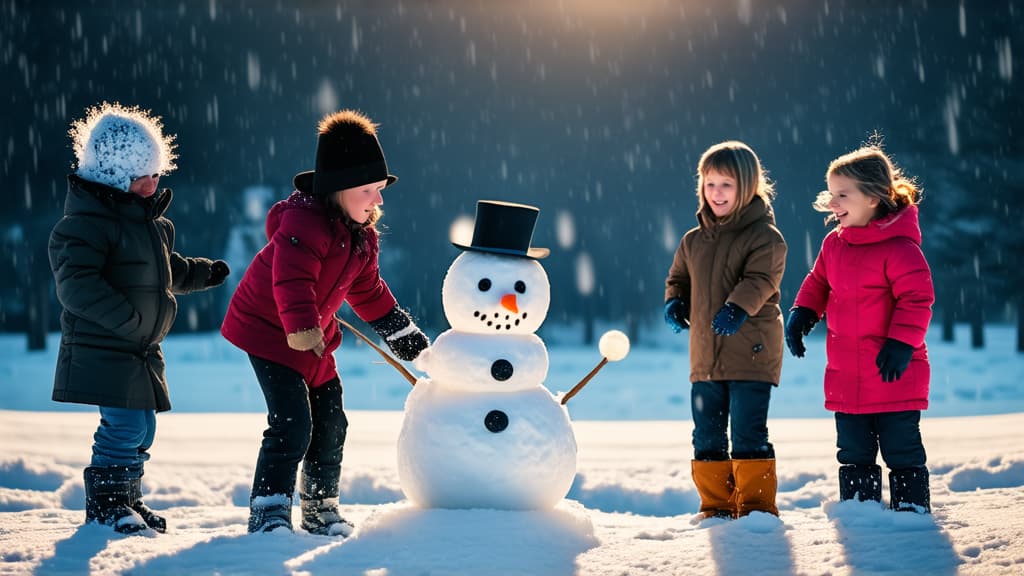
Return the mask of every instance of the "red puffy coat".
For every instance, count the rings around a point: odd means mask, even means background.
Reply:
[[[838,228],[826,236],[813,268],[803,281],[794,305],[810,308],[820,315],[825,312],[827,324],[827,362],[825,378],[825,407],[830,410],[855,414],[927,409],[930,373],[925,336],[931,317],[934,292],[930,270],[920,247],[921,239],[917,207],[912,205],[864,227]],[[875,361],[886,338],[895,339],[915,347],[910,365],[898,381],[884,383]]]
[[[269,211],[266,224],[268,243],[253,259],[231,300],[220,332],[225,338],[249,354],[285,365],[301,373],[310,387],[316,387],[336,377],[337,371],[332,353],[341,344],[341,334],[332,315],[347,301],[359,317],[365,320],[381,319],[397,302],[378,272],[378,234],[372,229],[364,230],[364,241],[353,247],[352,234],[341,220],[329,217],[323,203],[307,193],[296,191],[288,199],[277,202]],[[287,335],[313,329],[318,326],[323,330],[326,348],[321,358],[312,351],[298,351],[288,346]]]

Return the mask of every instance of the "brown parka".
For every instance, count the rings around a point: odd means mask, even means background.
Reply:
[[[691,382],[737,380],[779,383],[782,363],[783,327],[780,306],[780,284],[784,272],[787,248],[784,238],[776,227],[772,209],[757,196],[729,221],[719,223],[707,208],[697,215],[698,225],[683,236],[666,279],[665,301],[678,297],[689,305]],[[712,324],[713,317],[727,301],[736,304],[751,316],[734,335],[727,336],[714,335]]]

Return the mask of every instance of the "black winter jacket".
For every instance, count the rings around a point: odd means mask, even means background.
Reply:
[[[170,329],[178,310],[174,295],[205,289],[210,273],[211,259],[182,257],[174,251],[174,226],[164,215],[173,195],[167,188],[147,199],[71,175],[63,218],[55,225],[49,240],[49,260],[55,279],[57,296],[64,308],[61,317],[62,333],[52,400],[122,408],[170,410],[170,404],[160,344]]]

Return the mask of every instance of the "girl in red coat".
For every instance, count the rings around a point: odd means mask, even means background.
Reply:
[[[268,406],[268,426],[263,436],[250,497],[249,532],[268,532],[280,527],[292,529],[291,512],[298,462],[303,462],[299,494],[303,528],[311,533],[348,536],[353,528],[338,512],[338,483],[347,423],[342,400],[342,388],[332,354],[342,340],[333,315],[346,300],[356,313],[373,327],[400,359],[411,362],[430,342],[400,307],[379,273],[376,223],[381,216],[382,190],[397,180],[388,170],[376,134],[376,125],[359,112],[347,110],[325,116],[319,124],[315,171],[299,173],[294,180],[296,191],[287,199],[276,203],[269,212],[266,225],[268,243],[253,259],[231,300],[221,331],[225,338],[248,353]]]
[[[802,341],[823,314],[827,317],[827,363],[825,377],[825,408],[835,411],[841,500],[853,499],[881,501],[881,468],[875,462],[879,450],[889,470],[890,506],[895,510],[930,511],[929,477],[919,425],[921,413],[928,405],[930,370],[925,341],[934,295],[930,270],[922,252],[917,203],[919,192],[912,180],[905,177],[876,143],[834,159],[826,174],[828,190],[820,193],[814,205],[838,224],[825,238],[813,268],[802,283],[786,325],[786,343],[793,356],[802,357],[806,351]]]

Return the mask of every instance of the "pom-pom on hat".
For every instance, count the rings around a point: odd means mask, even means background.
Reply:
[[[69,131],[77,163],[76,173],[83,179],[107,185],[127,192],[133,179],[152,174],[165,174],[175,169],[174,136],[161,133],[163,127],[159,117],[137,107],[125,107],[119,104],[104,102],[100,105],[87,109],[85,118],[74,120]]]
[[[398,180],[397,176],[389,174],[384,155],[376,135],[376,125],[366,115],[354,110],[344,110],[324,116],[319,123],[315,170],[298,173],[293,180],[298,190],[310,190],[317,195],[328,195],[339,190],[360,186],[380,181],[386,181],[385,188]]]

